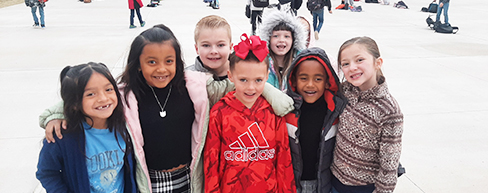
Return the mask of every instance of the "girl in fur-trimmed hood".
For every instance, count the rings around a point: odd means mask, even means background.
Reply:
[[[269,54],[269,66],[270,74],[269,72],[268,82],[277,88],[283,89],[282,78],[294,58],[301,50],[306,48],[307,34],[302,23],[297,18],[286,12],[277,10],[273,10],[269,12],[265,12],[258,33],[261,39],[268,42]]]

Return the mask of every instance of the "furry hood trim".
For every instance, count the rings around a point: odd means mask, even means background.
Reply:
[[[298,19],[287,12],[278,10],[272,10],[264,13],[262,18],[262,22],[259,26],[258,34],[262,40],[268,42],[268,46],[271,37],[273,28],[281,22],[283,22],[292,29],[293,37],[295,38],[293,43],[293,47],[297,50],[302,50],[306,48],[307,34],[305,27]]]

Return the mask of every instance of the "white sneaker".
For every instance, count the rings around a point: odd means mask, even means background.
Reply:
[[[315,34],[315,40],[318,40],[319,38],[319,32],[317,31],[316,30],[314,36]]]

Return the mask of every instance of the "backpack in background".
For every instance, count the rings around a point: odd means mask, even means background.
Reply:
[[[334,9],[344,9],[345,5],[346,4],[341,4]]]
[[[440,33],[456,34],[459,29],[458,27],[453,27],[449,24],[437,22],[440,24],[434,24],[435,27],[434,28],[435,32]]]
[[[430,27],[432,29],[434,29],[434,25],[435,23],[433,19],[429,16],[426,20],[426,22],[429,28]]]
[[[394,7],[395,7],[399,9],[408,9],[408,6],[402,1],[400,1],[396,3],[395,2]]]
[[[256,7],[262,8],[270,6],[269,5],[269,0],[252,0],[253,6]]]
[[[406,170],[404,166],[401,165],[403,164],[399,163],[399,165],[397,169],[397,177],[399,177],[406,173]]]
[[[430,5],[429,3],[429,6],[427,10],[427,12],[433,13],[437,13],[438,6],[439,5],[435,3],[431,3]]]
[[[151,0],[150,4],[147,5],[147,7],[157,7],[159,5],[160,1],[161,0]]]
[[[219,9],[220,8],[220,4],[218,0],[212,0],[212,3],[211,1],[210,6],[214,9]]]
[[[457,27],[453,27],[449,24],[444,24],[439,21],[435,22],[430,16],[426,19],[426,22],[431,29],[438,33],[446,33],[451,34],[449,33],[455,34],[458,32],[459,28]]]
[[[350,11],[355,12],[362,12],[362,7],[360,6],[352,6],[354,7],[350,8]]]
[[[426,7],[422,7],[421,10],[423,12],[437,13],[438,5],[439,4],[437,4],[433,2],[429,4],[428,8]]]
[[[308,0],[307,5],[307,9],[310,11],[316,11],[321,9],[322,8],[323,8],[322,4],[322,0]]]

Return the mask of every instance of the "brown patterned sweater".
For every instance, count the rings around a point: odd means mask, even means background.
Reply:
[[[397,181],[397,169],[401,152],[401,138],[403,130],[403,115],[400,110],[399,105],[389,92],[386,82],[382,81],[380,84],[366,91],[361,91],[356,87],[347,82],[342,84],[344,93],[348,100],[348,104],[340,116],[339,128],[336,138],[336,147],[334,151],[334,155],[332,169],[334,176],[345,185],[356,186],[371,184],[375,184],[375,192],[381,193],[386,192],[393,192]]]

